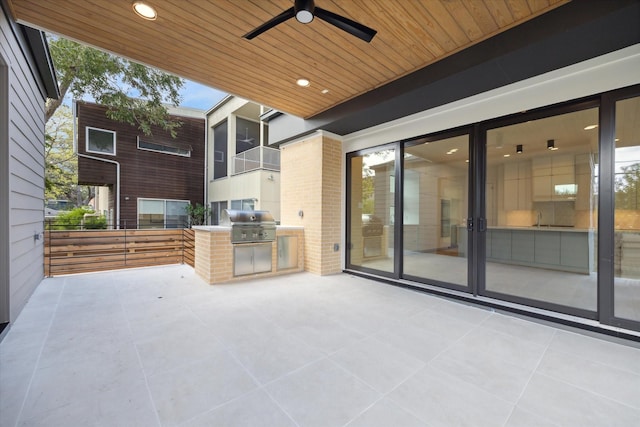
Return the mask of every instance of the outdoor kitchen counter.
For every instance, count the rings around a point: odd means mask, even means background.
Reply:
[[[261,277],[267,277],[303,271],[304,267],[304,227],[282,226],[276,226],[276,239],[271,242],[231,244],[231,226],[194,226],[195,238],[195,270],[198,275],[210,284],[225,283]],[[271,268],[267,271],[239,275],[235,274],[234,263],[237,254],[255,249],[269,250],[269,245],[271,252]],[[291,250],[295,250],[295,254],[290,254]]]

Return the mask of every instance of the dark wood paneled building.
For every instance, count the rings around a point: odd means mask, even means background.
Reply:
[[[189,204],[204,203],[205,135],[205,119],[181,114],[171,115],[182,122],[182,126],[178,129],[176,138],[159,128],[153,128],[151,136],[146,136],[137,127],[109,119],[106,114],[107,107],[91,103],[76,102],[77,124],[78,184],[108,187],[109,198],[107,213],[111,222],[127,228],[171,228],[182,227],[186,219],[185,205]]]

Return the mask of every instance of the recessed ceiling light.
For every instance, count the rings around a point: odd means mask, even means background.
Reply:
[[[591,124],[593,125],[589,125],[585,127],[584,126],[584,130],[591,130],[596,128],[599,126],[596,124]]]
[[[310,81],[307,79],[303,78],[299,78],[296,82],[297,85],[303,87],[307,87],[310,85]]]
[[[503,157],[506,157],[504,158],[509,157],[510,157],[510,154],[504,154]]]
[[[144,19],[149,20],[155,20],[157,17],[157,12],[153,7],[146,3],[142,1],[135,1],[132,5],[133,9],[136,14]]]
[[[323,94],[325,94],[329,93],[329,90],[328,89],[324,89],[320,92]]]

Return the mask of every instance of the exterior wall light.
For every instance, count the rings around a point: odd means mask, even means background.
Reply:
[[[516,147],[516,153],[520,154],[523,153],[523,146],[522,144],[518,144]]]
[[[146,3],[142,1],[136,1],[131,5],[135,13],[142,18],[148,20],[156,20],[157,16],[157,12],[153,7]]]
[[[555,147],[555,141],[552,139],[551,139],[547,141],[547,149],[553,151],[557,150],[558,148]]]

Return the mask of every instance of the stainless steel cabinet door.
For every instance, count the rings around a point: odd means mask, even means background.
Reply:
[[[297,236],[281,236],[277,238],[278,261],[277,268],[279,270],[291,268],[296,268],[298,265],[298,241]]]
[[[253,245],[238,245],[234,247],[234,276],[239,276],[248,274],[252,274],[254,270],[253,260],[254,256]]]
[[[252,246],[254,250],[253,259],[254,268],[253,272],[256,273],[266,272],[270,272],[272,268],[272,246],[269,242],[269,244],[265,244]]]

